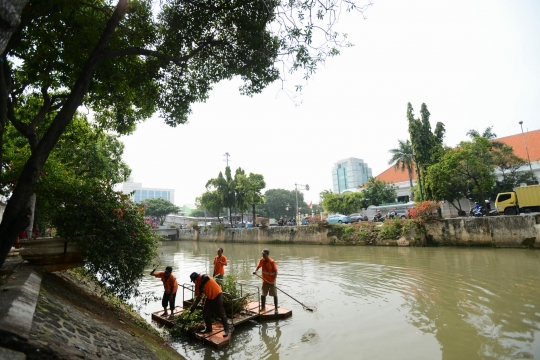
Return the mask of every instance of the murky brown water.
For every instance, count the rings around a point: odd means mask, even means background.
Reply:
[[[315,313],[306,312],[296,303],[280,293],[280,305],[293,310],[293,317],[286,320],[246,324],[236,327],[230,347],[219,351],[191,342],[172,344],[181,354],[190,359],[369,359],[540,359],[540,251],[511,249],[341,247],[328,246],[227,244],[184,242],[170,242],[163,245],[159,251],[164,266],[171,265],[179,279],[188,284],[190,272],[212,272],[211,264],[217,247],[222,246],[230,264],[226,271],[242,280],[258,285],[260,281],[251,275],[263,247],[268,246],[279,268],[278,286],[299,300],[318,309]],[[159,279],[146,277],[141,286],[141,290],[163,292]],[[160,302],[153,302],[142,311],[146,314],[160,309]],[[176,303],[181,304],[181,293]]]

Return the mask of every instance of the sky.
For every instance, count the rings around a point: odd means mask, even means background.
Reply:
[[[336,161],[350,157],[363,158],[376,176],[388,168],[389,150],[397,147],[398,139],[408,139],[406,105],[410,101],[418,118],[421,104],[426,103],[431,114],[432,129],[438,121],[446,125],[445,144],[453,146],[466,139],[467,130],[474,129],[481,131],[491,125],[499,137],[521,133],[520,120],[525,131],[540,129],[540,0],[453,0],[372,0],[373,4],[365,13],[366,19],[358,14],[343,14],[336,29],[346,34],[355,47],[343,49],[339,56],[329,59],[307,83],[298,76],[287,75],[286,81],[271,84],[261,93],[250,97],[239,95],[240,79],[217,83],[205,103],[195,104],[188,123],[174,128],[166,126],[158,114],[138,126],[134,134],[120,138],[125,144],[124,159],[131,168],[133,180],[146,187],[175,188],[175,204],[194,204],[196,197],[204,192],[206,181],[225,169],[224,154],[229,152],[232,170],[241,167],[246,171],[264,175],[268,189],[277,188],[293,190],[296,183],[311,186],[303,195],[308,202],[318,203],[320,191],[332,188],[332,167]],[[294,92],[294,85],[304,85],[301,95]]]

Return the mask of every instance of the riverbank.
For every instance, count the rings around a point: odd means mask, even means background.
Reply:
[[[330,245],[404,246],[478,246],[524,248],[540,248],[540,214],[528,214],[515,216],[482,217],[478,218],[472,217],[437,220],[419,227],[414,225],[411,220],[401,221],[389,221],[384,224],[368,222],[357,223],[352,225],[342,225],[320,226],[314,225],[291,227],[293,226],[236,229],[215,229],[207,228],[178,230],[178,240],[236,243],[284,243]]]
[[[113,296],[100,296],[94,283],[74,271],[62,271],[64,272],[38,274],[41,280],[37,302],[27,338],[16,335],[11,335],[3,329],[0,342],[0,346],[25,354],[27,359],[72,359],[76,358],[91,359],[184,359],[177,352],[173,350],[147,322],[133,310]],[[4,286],[9,286],[10,278]],[[21,272],[29,269],[20,269]]]

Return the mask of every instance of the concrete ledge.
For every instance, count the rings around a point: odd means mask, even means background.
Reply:
[[[3,334],[11,334],[20,339],[28,340],[38,299],[42,278],[40,274],[32,270],[23,270],[12,274],[8,279],[8,283],[0,288],[0,332]]]
[[[25,360],[27,356],[23,353],[0,347],[0,359],[19,360]]]

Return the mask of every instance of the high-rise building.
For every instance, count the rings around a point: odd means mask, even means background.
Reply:
[[[333,191],[336,193],[342,193],[348,191],[357,191],[358,187],[366,183],[371,176],[372,178],[372,171],[365,162],[361,159],[351,157],[337,162],[335,163],[332,171],[333,181]]]
[[[137,203],[141,202],[147,199],[162,198],[171,202],[174,203],[174,189],[170,189],[152,188],[142,187],[142,183],[135,183],[131,177],[127,181],[122,184],[122,191],[124,194],[128,194],[134,191],[134,193],[132,196],[133,201]]]

